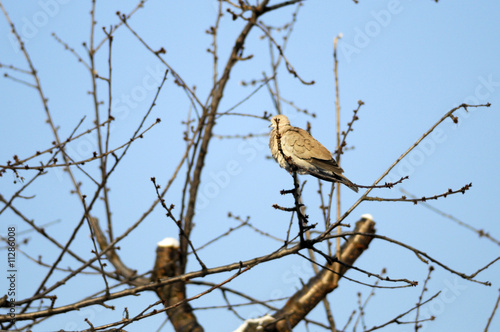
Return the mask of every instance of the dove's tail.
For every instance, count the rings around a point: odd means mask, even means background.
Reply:
[[[358,191],[358,186],[356,185],[346,178],[342,176],[340,180],[337,182],[341,183],[345,185],[357,193]]]
[[[337,174],[333,173],[334,174],[316,173],[308,173],[320,179],[331,182],[336,182],[341,183],[348,187],[357,193],[358,191],[358,186],[341,174]]]

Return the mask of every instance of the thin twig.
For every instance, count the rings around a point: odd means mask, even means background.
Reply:
[[[333,52],[334,64],[335,93],[335,104],[336,126],[336,142],[337,150],[340,151],[341,150],[340,131],[340,102],[339,89],[338,68],[337,49],[337,45],[338,39],[342,36],[340,35],[334,38]],[[330,197],[332,197],[334,188],[336,187],[336,220],[340,219],[341,213],[341,188],[340,183],[332,183],[330,194]],[[336,242],[336,257],[340,257],[341,253],[341,241],[340,237],[337,237]],[[336,231],[338,236],[341,234],[342,230],[341,226],[339,225]],[[337,163],[340,167],[341,162],[340,158],[340,154],[337,154]],[[338,271],[340,271],[340,265],[336,265]],[[329,211],[331,211],[331,204],[329,207]],[[330,222],[330,219],[327,221]],[[330,212],[329,215],[330,218]]]
[[[367,330],[365,330],[365,332],[369,332],[382,328],[386,326],[395,323],[400,324],[402,323],[398,320],[408,314],[419,307],[428,303],[438,297],[441,292],[441,290],[424,302],[416,305],[416,306],[403,313],[399,315],[393,319],[381,325],[372,327],[371,329]]]
[[[424,294],[427,290],[427,285],[430,279],[431,279],[431,274],[433,270],[434,272],[434,267],[431,265],[428,270],[428,274],[424,282],[421,293],[418,300],[417,305],[421,304],[423,299]],[[420,306],[418,306],[416,311],[415,324],[415,332],[419,332],[417,331],[423,326],[418,324],[419,320],[420,308]]]
[[[138,135],[133,137],[127,142],[123,144],[112,150],[103,153],[99,155],[96,152],[92,157],[74,162],[69,162],[62,164],[53,163],[51,164],[43,164],[40,166],[32,166],[26,165],[22,166],[0,165],[0,168],[11,169],[16,169],[33,170],[42,171],[47,168],[61,167],[65,167],[77,165],[82,165],[88,162],[100,159],[128,146],[132,143],[139,138],[143,138],[143,135],[146,133],[156,125],[162,121],[158,117],[155,122]]]
[[[460,193],[464,194],[468,190],[472,187],[472,183],[470,183],[465,185],[461,188],[457,190],[448,189],[448,191],[442,194],[431,196],[424,196],[420,198],[413,198],[409,200],[405,195],[400,198],[385,198],[366,196],[365,195],[364,200],[369,201],[374,201],[381,202],[385,201],[398,202],[411,202],[416,205],[419,202],[425,202],[428,200],[436,200],[440,198],[445,198],[449,195]]]
[[[178,227],[182,236],[185,238],[191,248],[192,252],[195,256],[199,263],[202,269],[202,270],[206,270],[207,268],[205,264],[204,264],[197,254],[196,250],[188,236],[182,227],[182,224],[173,216],[172,211],[174,207],[173,203],[169,208],[165,203],[165,200],[162,198],[159,190],[160,186],[156,184],[156,179],[152,176],[151,180],[154,184],[158,199],[159,199],[162,206],[167,212],[167,217],[171,218],[175,223]]]
[[[409,148],[390,166],[383,173],[373,184],[374,186],[378,184],[384,177],[388,175],[391,170],[406,156],[424,139],[439,125],[449,117],[456,111],[461,108],[467,109],[467,107],[489,107],[492,105],[488,103],[487,104],[471,105],[466,104],[462,104],[454,108],[449,111],[439,120],[426,132]],[[338,220],[327,229],[323,233],[319,238],[319,239],[327,237],[333,229],[347,217],[360,203],[364,201],[366,196],[371,192],[372,188],[368,188],[368,189]]]
[[[499,296],[498,295],[497,300],[493,309],[492,313],[489,318],[486,326],[484,332],[488,332],[489,328],[490,325],[492,321],[494,316],[495,316],[496,311],[498,308],[500,301],[500,293]],[[500,289],[499,290],[500,292]]]
[[[474,232],[480,236],[478,237],[484,237],[490,240],[500,246],[500,241],[490,235],[489,233],[482,229],[478,229],[469,224],[462,221],[452,215],[445,212],[425,202],[422,202],[419,204],[440,215],[453,221],[459,225],[468,229]],[[412,198],[413,199],[417,199],[417,197],[400,187],[400,191],[404,194]]]

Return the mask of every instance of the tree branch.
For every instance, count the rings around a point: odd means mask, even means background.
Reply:
[[[276,322],[266,327],[264,331],[289,331],[301,321],[312,310],[325,298],[327,294],[333,291],[338,285],[336,274],[331,271],[338,271],[339,277],[343,276],[348,270],[347,266],[334,261],[327,264],[320,272],[310,279],[307,284],[290,298],[282,309],[272,315],[276,320]],[[353,235],[341,246],[341,255],[339,260],[347,264],[352,265],[367,248],[371,240],[371,236],[361,235]],[[375,222],[370,219],[362,219],[356,223],[355,231],[372,234],[375,234]]]

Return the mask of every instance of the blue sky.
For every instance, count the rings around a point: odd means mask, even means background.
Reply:
[[[374,191],[371,195],[382,197],[401,197],[400,187],[420,197],[443,193],[472,182],[472,188],[464,195],[454,195],[428,204],[500,239],[496,204],[500,203],[500,135],[497,128],[500,123],[500,45],[499,4],[491,2],[388,1],[352,2],[305,1],[286,49],[287,57],[302,78],[316,84],[304,86],[281,66],[279,79],[281,96],[316,115],[316,119],[296,112],[291,106],[283,106],[293,125],[303,127],[310,121],[313,135],[331,150],[335,149],[333,38],[342,33],[338,46],[341,114],[343,130],[359,100],[365,101],[347,145],[354,148],[343,154],[341,163],[347,177],[357,183],[369,185],[445,113],[462,103],[475,104],[492,103],[492,107],[457,112],[458,125],[448,119],[392,171],[386,182],[409,174],[410,178],[399,187]],[[226,215],[250,216],[252,224],[277,237],[285,237],[290,215],[273,209],[271,204],[290,206],[293,200],[278,193],[292,185],[291,177],[268,157],[267,136],[248,140],[214,139],[211,143],[200,190],[200,204],[196,215],[193,241],[198,247],[238,224]],[[55,124],[60,125],[60,136],[66,138],[84,115],[83,130],[92,127],[93,104],[90,95],[90,76],[84,67],[50,35],[54,33],[85,57],[82,42],[89,40],[90,2],[46,0],[27,5],[16,2],[2,2],[23,37],[43,85]],[[163,121],[135,144],[110,181],[115,234],[121,234],[141,216],[155,198],[152,175],[163,185],[168,181],[186,148],[181,133],[191,103],[170,76],[146,125],[160,117]],[[412,245],[460,272],[471,274],[498,256],[498,245],[482,238],[419,204],[363,202],[345,221],[353,225],[363,213],[373,214],[378,233]],[[205,101],[212,83],[212,57],[206,52],[212,38],[203,32],[215,22],[217,1],[164,2],[151,0],[128,21],[153,49],[166,48],[165,59]],[[123,26],[115,33],[113,47],[113,112],[115,119],[110,146],[117,147],[128,140],[149,107],[165,69]],[[443,291],[436,302],[422,310],[437,317],[434,322],[424,325],[424,331],[453,331],[483,330],[498,295],[500,268],[498,263],[476,277],[493,283],[491,288],[469,282],[437,267],[428,285],[428,296]],[[0,164],[16,155],[25,157],[50,146],[53,138],[36,91],[4,77],[0,81],[1,118],[0,125]],[[387,267],[389,277],[420,281],[416,288],[378,290],[365,310],[367,327],[384,323],[416,304],[428,269],[413,253],[391,244],[375,239],[356,264],[373,273]],[[38,224],[59,221],[46,229],[63,244],[83,212],[76,195],[70,195],[71,183],[66,173],[54,169],[31,186],[25,196],[37,195],[31,200],[15,200],[15,206]],[[257,266],[228,285],[262,300],[289,296],[312,275],[311,265],[297,256]],[[120,251],[125,263],[143,273],[152,268],[156,243],[165,237],[177,235],[176,227],[159,208],[128,238],[122,242]],[[209,268],[267,254],[281,245],[248,229],[241,229],[199,253]],[[259,38],[263,33],[255,29],[250,35],[243,55],[253,55],[253,59],[236,64],[220,109],[227,110],[254,91],[239,82],[262,78],[262,72],[270,73],[268,42]],[[96,325],[121,319],[124,306],[136,314],[158,298],[153,294],[144,293],[138,298],[113,301],[116,311],[93,307],[61,316],[60,321],[42,323],[43,329],[86,329],[85,316]],[[329,296],[337,324],[342,328],[352,311],[357,309],[357,291],[365,298],[372,290],[342,279],[339,289]],[[217,136],[268,132],[268,122],[250,117],[221,116],[214,131]],[[71,280],[58,295],[61,306],[103,288],[100,277]],[[27,68],[3,17],[0,21],[0,64]],[[117,23],[116,12],[128,13],[137,3],[123,0],[119,4],[98,2],[96,42],[103,40],[102,27]],[[219,30],[220,70],[243,23],[224,16]],[[207,330],[214,330],[223,319],[225,330],[234,330],[241,322],[227,311],[200,310],[195,313]],[[259,115],[276,112],[265,87],[233,112]],[[34,292],[33,277],[47,272],[21,255],[18,286],[22,297]],[[32,232],[30,244],[23,248],[35,258],[42,254],[44,262],[53,262],[59,250]],[[304,177],[307,181],[303,197],[312,220],[321,221],[316,179]],[[74,143],[68,153],[79,160],[92,156],[96,138],[88,136]],[[8,198],[21,186],[8,171],[0,180],[1,195]],[[263,17],[266,23],[277,27],[291,20],[293,7]],[[0,226],[16,225],[20,231],[30,227],[9,210],[0,215]],[[73,248],[90,258],[91,243],[86,229],[80,232]],[[180,194],[184,178],[178,178],[164,199],[180,207]],[[223,303],[220,293],[214,292],[191,304],[196,308]],[[156,330],[165,318],[159,315],[139,322],[133,329]],[[107,76],[107,43],[97,54],[97,69]],[[361,196],[342,188],[342,211],[347,209]],[[245,319],[267,313],[260,307],[244,307],[238,310]],[[79,173],[83,191],[91,195],[95,186]],[[318,307],[309,318],[325,322],[323,309]],[[413,326],[392,325],[386,331],[414,331]],[[347,276],[371,283],[375,280],[352,271]],[[206,278],[216,283],[230,277],[230,273]],[[98,204],[94,214],[104,222],[104,208]],[[496,316],[489,330],[500,330],[500,319]],[[98,164],[88,164],[87,172],[98,174]],[[71,259],[65,258],[61,266],[79,266]],[[106,101],[107,89],[103,83],[98,93]],[[187,269],[198,270],[200,266],[193,260]],[[189,287],[190,296],[205,288]],[[50,285],[66,274],[58,271]],[[162,331],[173,330],[167,322]],[[295,330],[305,331],[303,323]],[[236,304],[244,300],[232,298]]]

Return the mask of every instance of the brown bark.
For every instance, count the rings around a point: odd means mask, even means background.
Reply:
[[[339,260],[344,264],[336,262],[327,264],[318,274],[311,278],[305,286],[291,297],[282,309],[276,312],[273,316],[278,321],[267,326],[265,331],[289,331],[307,316],[307,314],[331,292],[338,286],[338,280],[346,273],[349,268],[367,248],[372,239],[372,236],[360,235],[351,235],[341,248],[341,255]],[[375,223],[373,220],[364,218],[357,222],[354,232],[375,234]],[[331,271],[338,271],[339,277]]]
[[[260,16],[266,12],[266,7],[270,0],[265,0],[256,7],[252,7],[252,15],[236,40],[221,77],[214,86],[211,95],[211,100],[209,108],[205,109],[202,116],[199,121],[206,124],[200,146],[189,190],[189,197],[186,215],[184,219],[184,231],[188,239],[192,229],[196,203],[201,176],[212,135],[213,128],[215,125],[215,117],[226,85],[229,80],[231,72],[234,66],[241,58],[241,53],[243,52],[245,40],[254,26]],[[180,235],[180,242],[181,250],[186,256],[188,245],[188,240],[184,237]],[[187,259],[183,259],[181,266],[181,273],[185,271]]]
[[[180,252],[178,247],[172,246],[158,246],[156,252],[157,255],[152,275],[152,281],[156,281],[160,279],[176,276],[180,262]],[[197,321],[196,316],[192,313],[192,308],[188,302],[185,302],[167,311],[167,314],[176,332],[203,332],[204,330]],[[156,289],[156,293],[162,300],[165,307],[169,307],[185,300],[185,282],[181,281],[163,286]]]

